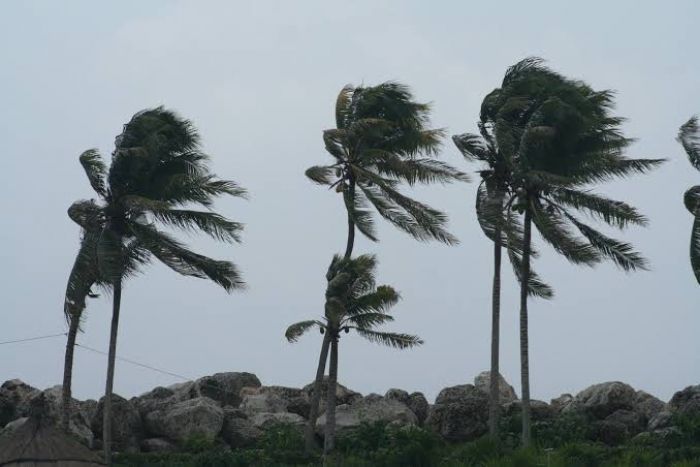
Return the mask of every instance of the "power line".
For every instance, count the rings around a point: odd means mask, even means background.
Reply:
[[[137,366],[154,371],[160,373],[171,376],[181,379],[185,381],[191,381],[192,379],[175,373],[160,369],[141,363],[123,357],[115,356],[116,359]],[[76,346],[108,357],[108,353],[83,345],[84,344],[75,343]]]
[[[64,333],[48,335],[33,337],[22,339],[13,340],[0,342],[0,345],[18,343],[32,341],[40,340],[44,339],[53,338],[61,336],[67,336],[67,333],[64,332]]]

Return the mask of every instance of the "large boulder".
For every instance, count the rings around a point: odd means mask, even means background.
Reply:
[[[282,399],[286,404],[286,410],[289,412],[294,413],[308,419],[310,408],[310,402],[308,394],[303,389],[280,386],[266,386],[260,388],[259,392],[261,393],[274,395]]]
[[[197,380],[196,385],[198,395],[207,397],[218,402],[223,406],[229,406],[236,407],[240,404],[242,399],[240,393],[243,388],[249,387],[258,388],[261,386],[261,382],[255,374],[244,372],[228,372],[224,373],[217,373],[211,376],[206,376]]]
[[[229,444],[232,448],[247,448],[257,443],[263,435],[263,431],[259,428],[253,425],[253,422],[249,420],[245,412],[239,409],[224,408],[224,420],[221,435],[225,442]]]
[[[639,390],[636,393],[634,404],[634,411],[642,417],[645,425],[651,420],[664,410],[666,409],[666,404],[662,401],[654,396],[644,391]]]
[[[614,446],[619,445],[625,442],[630,438],[630,434],[625,424],[613,421],[603,420],[593,422],[591,426],[591,435],[593,440],[601,442],[610,446]]]
[[[446,440],[452,442],[471,441],[481,436],[487,432],[488,411],[488,398],[486,394],[472,385],[466,384],[443,389],[439,394],[424,424]]]
[[[153,411],[147,414],[144,420],[147,433],[153,437],[165,437],[178,442],[182,442],[194,436],[203,436],[209,438],[214,438],[220,433],[223,426],[224,416],[224,411],[215,401],[206,397],[200,397],[179,402],[165,409]]]
[[[505,379],[502,375],[499,374],[499,398],[500,404],[504,404],[512,402],[518,399],[514,389]],[[491,378],[490,371],[484,371],[475,377],[474,382],[474,386],[479,390],[487,394],[487,396],[490,392],[490,384]]]
[[[637,396],[636,391],[630,386],[621,382],[607,382],[594,385],[587,388],[577,394],[574,400],[574,404],[582,410],[601,420],[618,410],[633,410]]]
[[[349,405],[362,399],[362,395],[361,394],[346,387],[339,383],[336,383],[336,406],[348,404]],[[321,397],[319,407],[319,413],[323,413],[325,410],[328,385],[328,377],[326,376],[321,384]],[[314,381],[302,389],[309,399],[311,399],[314,388]]]
[[[695,417],[700,416],[700,385],[693,386],[689,386],[682,390],[675,393],[669,403],[669,407],[673,413],[675,413],[686,416]]]
[[[111,399],[112,412],[111,416],[112,426],[112,444],[113,450],[129,452],[138,451],[139,442],[142,437],[142,427],[141,418],[138,411],[134,405],[129,401],[114,393]],[[103,435],[103,425],[104,397],[102,397],[97,405],[96,409],[92,417],[90,425],[93,432],[96,438],[101,440]]]
[[[5,401],[6,406],[10,405],[14,407],[14,417],[26,417],[29,415],[30,401],[42,392],[40,390],[29,385],[18,379],[12,379],[4,382],[0,388],[0,393]]]
[[[8,423],[16,418],[15,406],[13,402],[8,395],[4,394],[0,391],[0,426],[4,426]]]
[[[69,423],[69,431],[84,445],[91,448],[94,447],[94,436],[92,428],[92,421],[98,409],[98,404],[95,400],[79,401],[71,398],[71,405]],[[63,407],[62,395],[63,393],[61,385],[57,385],[40,393],[44,398],[46,411],[45,415],[56,425],[60,424]]]
[[[376,394],[371,394],[350,405],[346,404],[336,407],[336,432],[340,435],[365,423],[384,422],[399,426],[416,425],[418,422],[416,415],[403,403],[395,399],[386,398]],[[326,414],[324,414],[317,420],[317,432],[323,434],[326,422]]]
[[[424,394],[420,392],[414,392],[409,395],[409,399],[407,405],[416,416],[418,420],[418,424],[422,427],[429,414],[430,406]]]
[[[557,410],[550,405],[543,401],[532,399],[534,400],[530,400],[530,405],[531,417],[533,421],[545,421],[554,418],[557,414]],[[504,405],[503,408],[503,414],[506,416],[519,416],[522,410],[522,403],[520,400],[516,400]]]
[[[574,398],[571,394],[565,393],[558,397],[550,400],[550,406],[558,413],[562,412],[574,402]]]
[[[176,445],[172,442],[166,439],[162,438],[149,438],[143,440],[140,445],[143,452],[150,453],[169,453],[176,452],[178,449]]]
[[[304,418],[297,414],[286,412],[269,413],[263,412],[251,415],[249,419],[252,424],[252,426],[260,430],[264,431],[279,425],[290,425],[297,428],[301,431],[306,424],[306,422]]]
[[[643,415],[635,411],[621,409],[614,412],[605,418],[605,421],[620,424],[625,426],[629,435],[633,436],[639,433],[645,429],[647,425],[647,420]]]
[[[263,412],[270,413],[287,412],[288,402],[281,397],[273,392],[264,392],[260,391],[256,393],[243,395],[239,408],[246,413],[250,415]]]

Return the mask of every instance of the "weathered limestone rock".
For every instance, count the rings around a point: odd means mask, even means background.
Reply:
[[[154,437],[165,437],[178,442],[184,441],[193,436],[202,436],[210,438],[216,437],[222,430],[224,418],[224,411],[216,402],[206,397],[197,398],[183,401],[163,410],[156,410],[147,414],[144,420],[148,434]]]
[[[474,440],[487,432],[488,408],[488,397],[484,392],[479,390],[473,385],[468,384],[445,388],[439,393],[427,419],[424,424],[433,430],[449,442],[458,442]]]
[[[370,394],[351,405],[345,404],[341,405],[336,408],[336,432],[340,435],[347,431],[358,427],[364,423],[385,422],[401,426],[410,425],[416,425],[418,422],[416,415],[404,404],[396,400],[383,397],[376,394]],[[318,420],[317,425],[317,432],[323,434],[326,422],[326,417],[324,413]]]
[[[504,404],[512,402],[518,399],[514,389],[505,379],[503,376],[499,374],[499,400],[501,404]],[[475,377],[474,382],[475,387],[488,395],[490,392],[490,383],[491,379],[490,375],[490,371],[484,371]]]

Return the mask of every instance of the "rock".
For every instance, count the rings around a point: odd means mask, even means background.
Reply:
[[[17,429],[23,425],[28,419],[28,417],[21,417],[10,422],[6,424],[0,433],[0,438],[11,434]]]
[[[629,435],[633,436],[639,433],[645,429],[647,423],[646,419],[643,415],[633,411],[621,409],[616,411],[604,419],[605,421],[618,423],[625,426]]]
[[[8,423],[16,418],[15,406],[13,402],[8,395],[4,394],[0,391],[0,426],[4,426]]]
[[[349,389],[338,382],[336,385],[336,406],[347,404],[352,404],[362,399],[362,395],[359,393]],[[319,414],[325,412],[326,397],[328,385],[328,377],[325,376],[321,386],[321,398],[319,406]],[[314,383],[312,382],[302,389],[310,400],[313,392]]]
[[[336,407],[336,432],[340,436],[350,430],[358,427],[364,423],[385,422],[400,426],[415,425],[419,422],[416,415],[404,404],[396,400],[383,397],[376,394],[371,394],[350,405],[344,404]],[[323,434],[326,422],[326,416],[325,414],[318,418],[316,429],[318,433]]]
[[[206,376],[196,381],[198,395],[207,397],[218,402],[223,406],[227,406],[237,407],[241,402],[240,391],[246,387],[253,387],[257,388],[261,387],[261,383],[255,374],[244,372],[229,372],[225,373],[217,373],[211,376]]]
[[[263,431],[271,428],[277,425],[290,425],[301,429],[305,426],[306,422],[304,418],[297,414],[285,412],[280,412],[276,413],[257,413],[248,418],[253,426],[258,429]]]
[[[239,408],[250,415],[263,412],[273,413],[282,412],[287,412],[287,402],[279,396],[271,392],[262,392],[258,394],[252,394],[243,396]]]
[[[475,386],[468,384],[445,388],[439,394],[424,424],[446,440],[452,442],[470,441],[478,438],[487,432],[488,408],[488,396],[482,391],[478,390]]]
[[[513,387],[499,374],[499,398],[500,404],[505,404],[517,400],[518,398]],[[484,371],[475,377],[474,382],[474,386],[479,390],[487,394],[487,396],[490,392],[490,371]]]
[[[141,418],[137,409],[132,403],[116,394],[112,394],[112,445],[114,451],[121,451],[128,452],[137,451],[139,446],[139,441],[142,437],[142,429]],[[102,440],[103,430],[103,423],[104,397],[102,397],[99,402],[91,420],[90,426],[96,438]]]
[[[607,382],[588,387],[576,395],[574,402],[597,419],[603,419],[617,410],[633,410],[637,395],[635,390],[629,385],[619,382]]]
[[[25,417],[29,416],[30,400],[42,392],[18,379],[5,381],[0,388],[0,392],[4,397],[7,403],[11,404],[14,407],[15,417]]]
[[[279,386],[270,386],[260,388],[260,392],[267,394],[273,394],[283,399],[286,403],[286,411],[297,414],[305,418],[308,418],[310,409],[310,403],[309,396],[302,389]]]
[[[634,411],[643,417],[643,421],[645,425],[652,419],[655,417],[666,408],[666,404],[654,396],[644,391],[637,391],[634,403]]]
[[[557,413],[561,412],[573,402],[575,398],[571,394],[565,393],[556,398],[551,399],[550,405]]]
[[[695,417],[700,417],[700,385],[693,386],[689,386],[682,390],[675,393],[669,403],[669,407],[673,413],[676,413],[684,416]]]
[[[624,424],[612,421],[603,420],[594,422],[591,427],[592,429],[592,438],[594,441],[598,441],[610,446],[616,446],[626,442],[629,438],[629,433],[626,426]]]
[[[673,414],[669,409],[664,409],[655,416],[648,421],[647,430],[651,431],[655,431],[667,428],[672,426],[673,418]]]
[[[176,397],[176,392],[171,388],[157,387],[152,390],[130,400],[140,413],[143,418],[149,413],[156,410],[162,410],[182,400],[185,400],[189,398],[180,398]]]
[[[193,436],[201,436],[213,439],[219,434],[223,426],[224,411],[215,401],[206,397],[200,397],[179,402],[165,409],[153,411],[147,414],[144,420],[147,433],[154,437],[165,437],[178,442],[182,442]]]
[[[557,415],[557,411],[547,403],[543,401],[533,399],[530,402],[531,417],[533,421],[543,421],[552,419]],[[506,416],[517,416],[521,413],[522,407],[522,402],[519,400],[503,405],[503,414]]]
[[[422,426],[427,418],[429,413],[429,404],[423,393],[419,392],[410,393],[407,405],[412,412],[416,415],[419,425]]]
[[[263,431],[253,425],[242,410],[226,408],[224,411],[224,420],[221,435],[225,442],[229,444],[232,448],[246,448],[255,445],[263,435]]]
[[[393,388],[387,391],[384,396],[385,398],[395,400],[404,404],[408,406],[409,399],[409,395],[407,391],[399,389]]]
[[[171,453],[177,451],[177,446],[169,440],[161,438],[149,438],[142,441],[140,446],[142,451],[148,453]]]
[[[82,401],[71,399],[71,408],[69,422],[69,430],[81,443],[90,448],[94,448],[94,435],[91,426],[93,418],[97,411],[97,402],[92,400]],[[62,417],[62,397],[63,391],[61,385],[57,385],[40,393],[44,398],[47,413],[44,415],[48,417],[58,426]]]

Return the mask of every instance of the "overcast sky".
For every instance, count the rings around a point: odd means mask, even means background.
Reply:
[[[62,306],[66,280],[79,244],[79,229],[65,214],[73,200],[94,197],[77,159],[83,150],[97,146],[108,157],[123,123],[141,109],[162,105],[195,122],[215,172],[250,189],[251,200],[223,199],[215,206],[220,213],[247,224],[242,245],[218,245],[204,238],[184,236],[198,251],[239,264],[250,289],[229,295],[210,282],[181,277],[157,263],[125,286],[117,351],[120,356],[192,378],[224,371],[254,371],[264,384],[302,386],[314,377],[321,336],[313,332],[292,346],[282,337],[288,324],[322,314],[326,268],[333,254],[344,249],[346,228],[342,198],[309,182],[303,174],[306,167],[328,161],[321,139],[322,130],[333,126],[335,95],[345,83],[373,85],[391,79],[410,85],[418,100],[433,102],[433,124],[452,134],[475,130],[482,97],[500,84],[505,68],[527,56],[538,55],[563,74],[585,80],[597,89],[617,89],[617,113],[628,118],[623,130],[638,140],[628,154],[635,157],[667,157],[670,162],[653,174],[596,188],[638,206],[651,220],[650,226],[623,233],[651,260],[653,271],[626,275],[609,264],[590,269],[569,265],[539,241],[543,253],[534,266],[557,291],[553,302],[533,301],[530,306],[531,391],[534,398],[544,400],[603,381],[620,380],[665,399],[686,386],[700,383],[700,290],[689,267],[688,244],[692,219],[683,206],[682,192],[700,181],[675,138],[679,126],[700,109],[700,66],[697,27],[700,5],[697,1],[476,2],[372,1],[62,1],[4,0],[0,14],[0,105],[1,179],[0,280],[3,301],[0,341],[65,332]],[[419,334],[426,342],[422,348],[402,352],[374,345],[352,335],[341,340],[339,380],[362,393],[383,392],[392,387],[424,392],[431,400],[442,387],[468,382],[489,366],[491,245],[479,230],[474,213],[475,183],[415,189],[412,194],[449,213],[451,230],[462,240],[458,247],[418,242],[383,222],[379,228],[381,243],[358,240],[355,252],[378,254],[380,283],[390,283],[403,294],[391,329]],[[41,388],[61,383],[65,340],[61,338],[0,346],[0,380],[19,378]],[[509,268],[504,266],[501,371],[519,392],[517,288]],[[73,391],[79,398],[98,397],[104,388],[106,357],[77,349]],[[116,371],[115,391],[127,397],[179,379],[120,362]],[[109,342],[110,296],[90,301],[81,343],[105,351]],[[474,171],[447,140],[441,158],[465,170]]]

